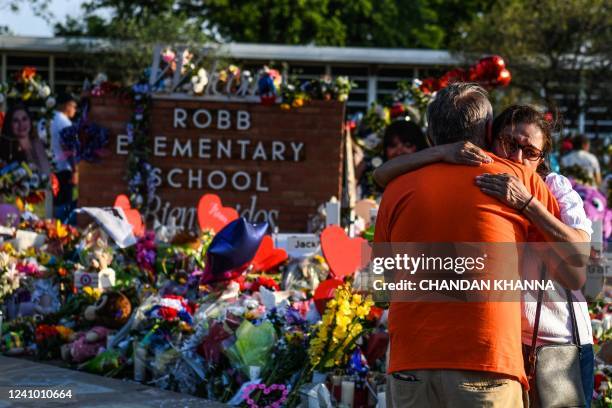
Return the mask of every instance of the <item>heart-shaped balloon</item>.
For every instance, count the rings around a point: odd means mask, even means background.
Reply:
[[[137,237],[141,237],[144,236],[145,230],[145,226],[140,213],[137,209],[132,208],[129,199],[126,195],[122,194],[117,196],[114,203],[114,207],[122,208],[126,216],[127,220],[132,226],[134,235]]]
[[[334,279],[327,279],[319,284],[314,293],[313,297],[316,308],[320,315],[323,315],[328,301],[335,297],[335,289],[343,284],[342,280]]]
[[[223,207],[220,197],[215,194],[205,194],[199,200],[197,212],[199,225],[201,230],[211,229],[216,233],[222,229],[232,221],[238,218],[238,213],[234,208],[228,207]]]
[[[351,276],[360,268],[366,265],[369,258],[370,250],[366,240],[360,237],[350,238],[340,226],[332,225],[324,229],[320,237],[323,254],[330,268],[331,274],[338,279],[342,279],[347,276]]]
[[[264,272],[270,270],[288,259],[287,252],[281,248],[275,248],[273,240],[270,235],[265,235],[251,263],[254,272]]]

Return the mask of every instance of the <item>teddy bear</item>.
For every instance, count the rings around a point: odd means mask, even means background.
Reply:
[[[109,291],[102,294],[95,304],[89,306],[85,309],[84,314],[86,320],[91,321],[110,329],[119,329],[127,322],[130,317],[132,311],[132,307],[128,298],[120,292]]]
[[[81,332],[73,334],[71,342],[62,346],[61,348],[62,360],[81,363],[91,358],[96,356],[99,352],[105,348],[107,337],[110,331],[108,328],[101,326],[96,326],[85,332]]]

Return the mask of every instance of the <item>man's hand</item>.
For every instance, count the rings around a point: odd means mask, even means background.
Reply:
[[[476,177],[476,184],[480,187],[481,191],[498,199],[505,204],[514,209],[519,210],[523,210],[532,197],[532,196],[522,182],[516,177],[506,173],[496,174],[491,174],[485,173]]]
[[[458,164],[478,166],[484,163],[492,163],[493,161],[483,150],[470,142],[466,141],[459,142],[438,146],[441,150],[442,156],[442,160],[449,163]]]

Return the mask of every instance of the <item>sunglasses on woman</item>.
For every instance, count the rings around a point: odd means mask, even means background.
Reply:
[[[506,155],[510,155],[516,153],[519,149],[522,151],[522,155],[528,160],[533,161],[537,161],[544,158],[544,154],[541,150],[534,147],[530,145],[522,145],[517,142],[515,138],[508,136],[502,135],[499,139],[500,146]]]

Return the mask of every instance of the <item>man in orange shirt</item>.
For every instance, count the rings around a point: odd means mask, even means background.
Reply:
[[[521,324],[520,301],[514,302],[462,302],[444,303],[392,302],[389,312],[390,352],[387,401],[391,407],[521,407],[525,402],[523,389],[528,387],[521,350]],[[539,176],[527,168],[487,152],[495,162],[477,167],[463,167],[442,163],[432,164],[397,178],[388,185],[383,196],[376,223],[374,242],[464,242],[509,243],[526,241],[530,224],[521,212],[505,206],[495,199],[482,193],[475,184],[475,176],[484,173],[507,173],[515,175],[526,185],[533,197],[543,203],[550,212],[558,214],[558,205]],[[492,110],[486,91],[477,85],[460,83],[441,90],[428,108],[429,127],[428,133],[435,145],[467,140],[483,147],[491,129]],[[518,265],[518,259],[510,259],[511,265]]]

